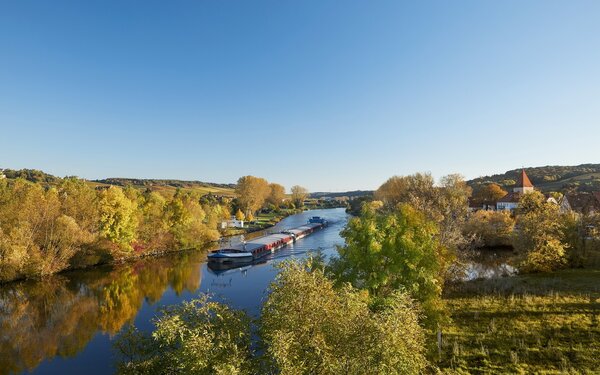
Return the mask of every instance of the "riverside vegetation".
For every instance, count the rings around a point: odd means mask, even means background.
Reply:
[[[600,333],[598,326],[599,294],[595,244],[598,237],[589,224],[594,218],[561,213],[538,192],[525,195],[515,216],[498,213],[467,215],[467,201],[472,191],[458,175],[444,177],[437,186],[429,174],[390,178],[375,194],[377,201],[364,203],[360,215],[352,219],[342,234],[347,243],[338,249],[339,256],[327,263],[316,257],[304,262],[285,262],[270,289],[260,318],[252,323],[246,315],[203,297],[192,303],[168,309],[155,321],[156,329],[151,335],[132,330],[118,342],[123,356],[118,369],[123,373],[152,373],[166,369],[171,373],[241,373],[321,374],[500,373],[594,373],[600,366],[597,352]],[[469,258],[469,248],[487,244],[514,244],[519,276],[498,279],[463,281],[460,277]],[[227,353],[236,353],[234,361]]]
[[[73,178],[66,178],[49,188],[20,179],[0,182],[0,280],[5,281],[19,278],[49,275],[70,268],[82,267],[172,249],[199,247],[218,238],[217,222],[229,215],[228,208],[219,204],[203,203],[194,193],[178,191],[169,199],[155,192],[110,186],[101,190],[95,190],[83,181]]]
[[[176,189],[170,194],[150,190],[127,187],[96,185],[77,178],[58,178],[42,173],[16,173],[7,173],[10,178],[0,179],[0,283],[17,279],[45,276],[65,270],[112,262],[164,252],[183,249],[202,248],[220,237],[220,223],[237,211],[252,221],[259,210],[268,216],[267,220],[257,221],[254,227],[259,228],[266,227],[297,208],[292,202],[284,203],[285,189],[281,186],[253,176],[241,177],[236,186],[235,198],[221,197],[191,189]],[[295,187],[299,192],[292,195],[297,205],[301,205],[306,194],[305,188]]]
[[[130,374],[179,373],[211,374],[216,373],[347,374],[488,373],[568,372],[593,374],[600,366],[596,348],[600,337],[598,322],[600,221],[597,216],[562,213],[539,193],[526,194],[514,216],[499,212],[468,214],[467,203],[472,189],[457,175],[444,176],[437,185],[429,174],[389,178],[375,193],[376,201],[364,202],[359,215],[351,220],[342,234],[346,244],[338,249],[338,256],[327,262],[317,256],[302,262],[284,262],[265,300],[260,318],[253,321],[245,314],[204,296],[185,304],[166,308],[155,320],[153,333],[142,333],[131,327],[119,336],[115,345],[121,355],[117,371]],[[72,267],[149,254],[160,249],[201,246],[219,235],[215,223],[234,212],[246,217],[279,201],[282,191],[262,179],[246,175],[238,181],[237,200],[227,202],[180,189],[169,197],[148,190],[114,187],[95,190],[83,181],[72,178],[61,179],[48,186],[19,179],[0,182],[0,270],[5,279],[43,275]],[[473,247],[498,245],[513,246],[519,276],[489,280],[461,281]],[[106,311],[128,311],[126,303],[110,303],[122,293],[103,288]],[[304,201],[306,192],[298,187],[288,209]],[[132,313],[122,313],[124,319],[107,331],[116,333]],[[496,194],[493,188],[479,195]],[[123,272],[124,280],[134,277]]]

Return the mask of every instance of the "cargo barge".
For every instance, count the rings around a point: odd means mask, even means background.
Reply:
[[[276,234],[272,234],[256,238],[250,241],[212,251],[208,256],[208,261],[213,262],[226,264],[241,263],[248,263],[274,252],[281,248],[293,243],[300,239],[309,235],[318,230],[323,228],[328,224],[325,219],[318,217],[311,217],[308,223],[302,226],[286,230]]]

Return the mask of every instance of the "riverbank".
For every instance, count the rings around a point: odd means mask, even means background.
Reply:
[[[193,248],[185,248],[170,250],[156,250],[143,253],[136,253],[124,254],[120,256],[116,256],[107,253],[102,249],[91,250],[86,254],[80,254],[73,260],[74,264],[57,272],[42,275],[38,274],[27,275],[8,279],[0,279],[0,286],[26,281],[39,281],[51,277],[66,274],[72,272],[89,270],[109,266],[113,266],[136,262],[144,259],[153,258],[157,258],[177,253],[182,253],[194,251],[201,251],[206,252],[213,247],[219,241],[209,241],[203,247]]]
[[[142,252],[133,251],[129,252],[109,250],[109,244],[100,244],[90,247],[85,251],[75,254],[69,266],[57,272],[42,275],[38,273],[10,278],[0,278],[0,285],[27,280],[39,280],[52,275],[57,275],[78,270],[84,270],[93,268],[134,262],[143,259],[163,256],[169,254],[190,251],[207,251],[218,246],[219,241],[223,238],[225,238],[259,232],[273,227],[289,216],[304,212],[306,210],[292,209],[282,209],[277,212],[262,213],[258,214],[255,221],[247,227],[242,229],[233,228],[221,234],[221,237],[213,241],[208,241],[197,247],[188,248],[157,250],[153,250]]]
[[[598,343],[600,339],[600,269],[572,269],[554,272],[470,281],[463,283],[444,297],[452,319],[452,325],[444,331],[440,366],[445,373],[484,373],[488,374],[503,373],[595,373],[600,367],[598,355]]]
[[[258,213],[254,221],[249,223],[245,228],[228,228],[221,233],[222,237],[228,237],[252,233],[270,228],[278,224],[282,220],[289,216],[303,212],[306,210],[298,209],[281,209],[277,211]]]
[[[152,321],[162,307],[181,303],[197,297],[199,293],[210,293],[217,301],[226,301],[233,307],[246,310],[253,318],[260,314],[265,291],[279,270],[273,264],[292,257],[304,257],[315,249],[320,249],[328,256],[334,256],[336,247],[344,243],[338,233],[346,226],[347,216],[343,210],[319,210],[305,212],[287,217],[272,229],[277,231],[302,225],[312,216],[329,218],[330,226],[264,258],[261,262],[224,274],[212,271],[207,265],[205,251],[178,251],[112,265],[98,266],[51,275],[41,280],[25,280],[0,285],[0,305],[4,306],[0,319],[3,334],[0,338],[0,374],[25,372],[33,374],[58,374],[84,371],[89,375],[101,375],[115,373],[113,341],[128,324],[133,324],[142,331],[151,331]]]

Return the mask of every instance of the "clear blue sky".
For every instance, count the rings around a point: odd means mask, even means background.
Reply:
[[[600,1],[231,1],[43,1],[7,0],[0,2],[0,168],[38,168],[60,176],[77,175],[85,178],[122,177],[195,179],[218,182],[234,182],[240,175],[253,174],[287,185],[301,184],[316,192],[375,188],[391,175],[430,171],[437,177],[456,171],[470,178],[525,166],[600,162]]]

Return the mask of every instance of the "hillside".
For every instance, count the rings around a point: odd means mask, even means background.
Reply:
[[[357,190],[358,191],[338,192],[315,192],[310,194],[310,197],[316,199],[324,197],[330,197],[334,198],[339,197],[357,197],[372,196],[374,192],[373,191],[369,191]]]
[[[591,191],[600,191],[600,164],[584,164],[576,166],[549,166],[525,168],[527,174],[536,188],[544,192],[549,192],[554,191],[558,192]],[[505,173],[481,177],[468,181],[468,184],[476,190],[480,185],[492,182],[499,184],[505,189],[510,189],[516,182],[517,177],[521,169],[510,170]]]
[[[148,179],[116,178],[108,178],[106,179],[94,180],[90,182],[100,185],[112,185],[124,187],[127,186],[132,186],[141,189],[149,189],[163,193],[174,193],[178,189],[199,191],[204,194],[211,193],[219,195],[233,196],[234,194],[235,184],[225,184],[211,183],[199,181]]]
[[[92,186],[97,187],[114,185],[123,187],[127,186],[131,186],[137,189],[149,189],[159,192],[165,196],[172,195],[178,189],[198,191],[204,194],[212,193],[217,195],[234,196],[235,184],[222,184],[197,181],[172,180],[150,179],[114,178],[108,178],[106,179],[87,181]],[[29,181],[50,186],[58,184],[62,178],[34,169],[23,169],[19,170],[6,169],[0,170],[7,179],[23,178]]]

